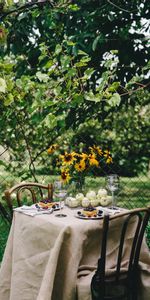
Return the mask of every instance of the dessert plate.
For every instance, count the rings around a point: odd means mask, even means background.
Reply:
[[[82,211],[78,211],[75,215],[76,218],[87,220],[93,220],[102,219],[104,214],[104,212],[102,212],[98,214],[95,216],[86,216],[82,214]]]
[[[59,201],[58,203],[54,202],[56,203],[51,203],[51,206],[47,208],[45,207],[44,209],[42,206],[41,207],[39,203],[34,204],[32,207],[34,206],[34,208],[36,208],[41,211],[46,211],[51,210],[56,211],[61,209]]]

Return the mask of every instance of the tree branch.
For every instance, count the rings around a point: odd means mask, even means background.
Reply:
[[[109,0],[107,0],[108,3],[120,10],[125,12],[130,13],[137,12],[137,10],[133,10],[131,11],[124,9],[121,7],[117,5]]]
[[[15,8],[15,9],[8,11],[4,13],[0,16],[0,21],[1,21],[9,15],[15,13],[19,14],[23,12],[22,11],[32,8],[36,7],[37,6],[42,6],[47,3],[53,8],[54,6],[53,2],[49,0],[39,0],[36,2],[30,2],[26,4]]]
[[[144,85],[136,82],[134,83],[139,85],[139,87],[133,90],[128,91],[122,94],[120,94],[121,97],[126,95],[130,95],[137,91],[145,88],[149,86],[150,84],[150,82],[145,85]]]
[[[26,144],[27,150],[29,154],[30,160],[29,169],[36,183],[37,182],[39,181],[36,179],[35,172],[35,168],[34,163],[32,157],[30,146],[29,146],[27,138],[23,129],[23,126],[22,121],[21,123],[16,113],[15,114],[16,118],[18,123],[20,127],[20,129],[22,133],[24,140]]]

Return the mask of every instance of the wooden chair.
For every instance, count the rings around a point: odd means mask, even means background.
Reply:
[[[99,257],[97,269],[92,279],[91,284],[91,290],[92,300],[137,300],[138,298],[139,272],[140,272],[139,265],[139,259],[141,246],[146,226],[148,222],[150,215],[150,208],[146,208],[142,209],[135,209],[121,214],[115,215],[111,217],[105,214],[103,224],[103,231],[101,247],[100,259]],[[109,228],[110,223],[119,218],[123,219],[121,233],[119,237],[119,247],[118,252],[116,269],[112,276],[106,274],[106,263],[107,243]],[[123,253],[125,238],[129,224],[134,218],[135,226],[134,236],[129,249],[128,248],[128,253],[129,253],[127,270],[123,272],[121,270],[121,265]]]
[[[42,199],[46,198],[50,201],[52,201],[53,195],[53,186],[52,184],[44,185],[39,183],[29,182],[22,183],[18,184],[9,189],[5,190],[5,198],[7,202],[9,210],[10,210],[11,217],[12,219],[13,213],[13,206],[14,200],[12,196],[15,192],[16,194],[16,196],[17,206],[21,206],[23,204],[22,197],[22,192],[27,191],[30,193],[32,203],[35,203]],[[47,194],[47,197],[44,196],[43,191],[44,190],[46,190]]]

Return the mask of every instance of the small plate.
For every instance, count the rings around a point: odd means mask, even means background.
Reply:
[[[39,207],[41,206],[37,204],[39,203],[37,203],[33,205],[34,207],[41,211],[52,211],[50,210],[56,211],[61,209],[60,204],[61,203],[55,203],[55,205],[54,203],[55,207],[45,208]]]
[[[101,215],[97,215],[96,217],[92,217],[84,216],[81,211],[78,211],[82,213],[80,214],[76,213],[75,216],[76,217],[80,219],[89,220],[93,220],[102,219],[104,214],[104,212],[101,213]]]

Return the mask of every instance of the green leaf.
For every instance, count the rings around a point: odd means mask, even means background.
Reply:
[[[94,40],[92,46],[92,50],[95,51],[100,38],[100,36],[97,36]]]
[[[81,50],[78,50],[78,55],[82,55],[87,56],[87,53]]]
[[[0,78],[0,91],[1,93],[5,93],[6,91],[6,86],[7,88],[6,81],[2,78]]]
[[[84,74],[84,78],[89,79],[90,79],[92,75],[95,71],[94,68],[89,68],[85,70]]]
[[[114,54],[118,54],[118,50],[111,50],[110,53]]]
[[[75,68],[70,68],[68,71],[67,75],[69,76],[67,77],[72,77],[76,75],[77,72]]]
[[[87,66],[87,63],[92,60],[91,59],[89,56],[85,56],[83,57],[82,57],[80,61],[75,64],[76,68],[77,67]]]
[[[100,102],[102,99],[102,95],[98,94],[93,94],[93,93],[91,90],[89,93],[85,93],[84,96],[85,99],[89,101],[98,102]]]
[[[62,68],[63,68],[65,69],[69,67],[70,63],[70,56],[66,55],[62,56],[61,57],[61,62]]]
[[[53,60],[48,60],[46,64],[44,66],[45,69],[47,69],[51,68],[54,64]]]
[[[8,94],[6,99],[4,100],[4,104],[5,106],[9,106],[14,100],[14,96],[12,94]]]
[[[75,46],[77,44],[75,42],[71,41],[67,41],[67,45],[70,46]]]
[[[104,88],[108,85],[109,75],[110,77],[110,73],[111,72],[107,71],[103,73],[101,78],[100,78],[96,81],[97,87],[96,86],[96,91],[103,92]]]
[[[73,100],[71,102],[71,107],[75,107],[81,104],[82,102],[83,104],[84,97],[83,99],[83,95],[79,94],[75,94],[73,97]]]
[[[48,127],[49,129],[53,129],[57,124],[57,120],[56,116],[51,113],[50,114],[49,113],[43,121],[47,128]]]
[[[77,4],[71,4],[68,6],[70,10],[75,11],[81,10],[80,9]]]
[[[114,92],[119,88],[120,84],[120,82],[113,82],[111,86],[108,87],[108,92]]]
[[[62,52],[62,46],[59,44],[57,44],[55,48],[55,54],[58,55]]]
[[[110,105],[110,106],[115,107],[115,106],[119,106],[121,99],[120,95],[118,93],[114,93],[113,95],[108,101]]]
[[[41,73],[39,70],[36,74],[36,76],[39,80],[41,82],[47,82],[49,78],[49,76],[47,74]]]

